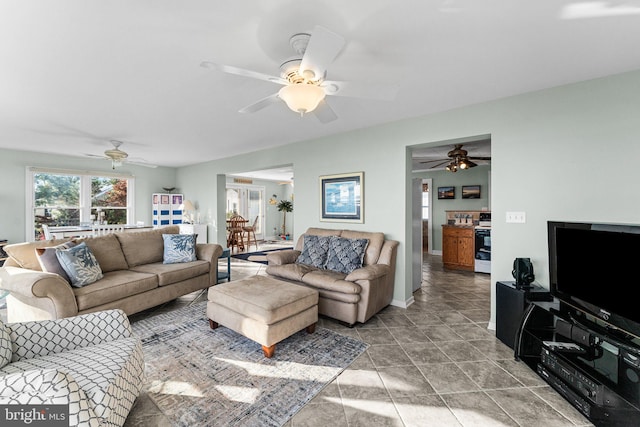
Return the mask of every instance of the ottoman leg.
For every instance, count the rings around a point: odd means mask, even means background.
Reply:
[[[274,354],[276,345],[274,344],[270,346],[267,346],[269,347],[263,345],[262,347],[264,354],[266,358],[271,358]]]
[[[209,320],[209,325],[211,329],[216,329],[219,325],[218,323],[210,319]]]
[[[306,327],[306,332],[309,334],[311,334],[315,332],[317,322],[312,324]]]

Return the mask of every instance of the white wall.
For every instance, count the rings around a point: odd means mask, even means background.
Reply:
[[[640,157],[640,107],[640,71],[513,97],[436,114],[248,154],[179,169],[177,175],[177,185],[203,193],[201,200],[215,210],[215,175],[231,171],[267,168],[290,163],[294,165],[296,207],[294,211],[296,237],[310,226],[336,227],[385,232],[388,237],[400,241],[394,298],[395,303],[411,300],[411,257],[404,253],[411,245],[411,182],[409,146],[436,143],[444,140],[489,134],[492,140],[492,172],[491,185],[493,224],[492,282],[511,279],[512,259],[524,256],[532,258],[539,283],[548,287],[546,221],[552,219],[640,223],[640,197],[633,187],[640,177],[637,161]],[[364,224],[345,224],[327,223],[319,221],[318,180],[319,175],[365,171]],[[527,212],[527,224],[505,224],[505,212],[510,210]]]

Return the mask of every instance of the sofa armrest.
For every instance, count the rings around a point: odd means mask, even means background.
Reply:
[[[100,421],[90,406],[89,401],[84,391],[70,374],[56,369],[35,369],[10,374],[0,377],[0,404],[7,405],[17,405],[21,404],[40,405],[69,404],[69,425],[87,427],[100,427]]]
[[[290,264],[294,263],[297,259],[301,252],[297,250],[281,250],[267,253],[266,257],[269,265],[281,265]]]
[[[122,310],[113,309],[60,319],[12,323],[6,325],[9,330],[13,348],[12,362],[55,353],[86,347],[133,336],[132,330],[127,316]]]
[[[57,274],[26,269],[18,267],[3,267],[4,273],[2,276],[1,287],[11,292],[12,296],[26,304],[34,306],[49,312],[52,318],[62,318],[76,315],[78,311],[75,295],[69,283]]]
[[[196,244],[196,258],[199,260],[204,260],[210,262],[210,270],[209,274],[210,278],[210,285],[212,286],[217,283],[218,267],[218,258],[222,255],[223,249],[221,245],[217,244],[204,244]]]
[[[384,276],[390,272],[390,268],[389,265],[383,264],[373,264],[355,270],[348,274],[345,278],[346,281],[369,280],[373,280]]]

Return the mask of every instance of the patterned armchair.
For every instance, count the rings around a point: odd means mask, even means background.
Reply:
[[[7,324],[0,323],[0,404],[69,404],[69,426],[122,426],[142,387],[144,371],[144,359],[140,340],[133,335],[127,316],[120,310],[110,310],[61,319]]]

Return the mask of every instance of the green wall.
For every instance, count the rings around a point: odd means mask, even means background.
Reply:
[[[412,246],[411,215],[411,171],[410,146],[438,145],[443,141],[478,135],[490,135],[492,143],[491,205],[493,221],[492,245],[493,249],[492,282],[511,279],[512,259],[525,256],[532,258],[538,283],[548,287],[546,221],[552,219],[640,223],[640,197],[634,189],[640,177],[636,164],[640,154],[640,119],[640,71],[629,73],[512,97],[449,111],[233,157],[178,169],[177,185],[208,194],[202,200],[214,209],[216,201],[216,175],[234,171],[263,169],[290,163],[294,165],[296,207],[294,211],[296,237],[310,226],[345,228],[385,232],[388,238],[400,240],[394,304],[411,303],[411,257],[405,251]],[[357,171],[365,172],[364,224],[325,223],[319,220],[318,176]],[[506,211],[525,211],[528,219],[525,224],[505,224]]]
[[[26,195],[30,194],[26,188],[26,167],[31,166],[98,172],[102,171],[113,172],[109,162],[101,160],[27,152],[14,150],[0,149],[0,168],[3,183],[0,187],[0,239],[6,239],[11,243],[25,242]],[[176,172],[175,168],[150,168],[125,164],[119,171],[128,172],[135,177],[135,219],[133,223],[137,221],[144,221],[147,225],[151,224],[152,217],[151,210],[151,194],[155,192],[163,192],[162,187],[175,186]]]

